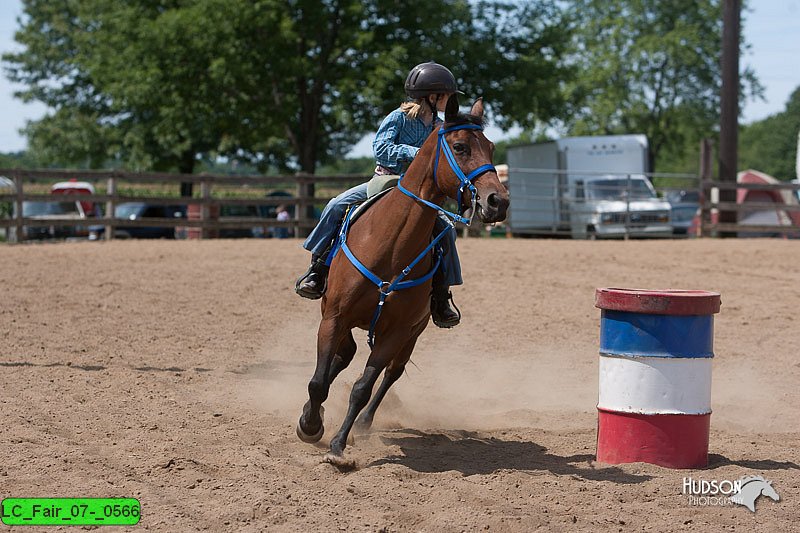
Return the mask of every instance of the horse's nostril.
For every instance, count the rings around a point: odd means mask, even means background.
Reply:
[[[487,201],[489,206],[493,208],[497,208],[499,204],[498,198],[496,194],[494,193],[493,193],[488,196]]]

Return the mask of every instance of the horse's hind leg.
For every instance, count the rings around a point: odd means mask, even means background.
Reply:
[[[340,372],[347,368],[351,362],[357,350],[357,346],[352,334],[352,331],[348,331],[342,340],[331,363],[328,375],[328,382],[330,386],[333,382]]]
[[[331,369],[331,364],[334,354],[340,343],[342,335],[335,320],[322,318],[318,332],[317,355],[317,362],[315,371],[308,385],[309,401],[304,405],[303,412],[299,420],[296,432],[299,438],[305,442],[314,443],[320,440],[324,432],[322,403],[327,399],[330,386],[329,374]]]
[[[376,411],[390,388],[402,375],[413,350],[418,336],[415,335],[397,355],[385,370],[384,377],[378,389],[372,398],[364,411],[358,418],[355,424],[358,430],[366,430],[371,427]]]

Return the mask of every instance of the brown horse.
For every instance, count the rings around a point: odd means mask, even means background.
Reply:
[[[459,195],[462,182],[444,155],[439,155],[438,132],[434,131],[425,142],[400,182],[416,199],[395,188],[378,200],[377,204],[354,222],[350,229],[346,244],[366,268],[383,280],[392,280],[424,251],[430,242],[437,211],[419,199],[441,206],[447,197],[460,198],[462,210],[472,207],[469,191]],[[318,332],[316,370],[308,385],[309,400],[305,405],[297,427],[297,434],[304,442],[318,442],[324,433],[322,404],[327,399],[331,382],[351,363],[357,347],[351,332],[353,328],[369,329],[380,297],[379,289],[359,271],[343,253],[338,253],[332,262],[326,293],[321,302],[322,317]],[[349,434],[361,410],[368,407],[358,420],[359,427],[370,427],[377,408],[390,387],[402,374],[419,336],[429,323],[431,282],[427,281],[419,285],[391,292],[386,299],[381,316],[374,328],[375,340],[363,374],[353,386],[345,419],[337,434],[332,439],[326,461],[342,466],[349,465],[342,457]],[[449,97],[445,113],[445,130],[455,129],[442,135],[442,142],[447,143],[462,176],[476,169],[480,174],[473,178],[475,211],[483,223],[504,221],[509,203],[508,195],[491,164],[494,146],[482,133],[483,104],[480,99],[474,103],[469,115],[459,114],[457,96]],[[420,278],[430,271],[435,262],[433,253],[427,253],[410,271],[408,278]],[[385,369],[385,374],[377,393],[372,397],[374,383]]]

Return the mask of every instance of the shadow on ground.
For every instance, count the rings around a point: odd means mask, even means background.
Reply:
[[[484,439],[469,431],[457,431],[442,433],[430,433],[409,429],[397,431],[397,436],[381,436],[383,444],[399,446],[403,454],[388,457],[373,462],[367,467],[390,463],[403,465],[418,472],[433,473],[452,471],[459,471],[465,476],[476,474],[488,474],[500,470],[537,471],[548,471],[557,475],[568,475],[595,481],[610,481],[623,484],[644,483],[653,476],[630,474],[617,467],[595,465],[593,454],[563,456],[547,453],[546,448],[533,442],[509,441],[494,438]]]
[[[758,460],[733,460],[719,454],[709,454],[709,460],[708,469],[713,469],[721,467],[733,465],[759,471],[768,470],[777,470],[800,469],[800,465],[790,461]]]

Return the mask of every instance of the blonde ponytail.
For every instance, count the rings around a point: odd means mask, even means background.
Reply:
[[[425,101],[424,97],[410,101],[403,102],[400,106],[401,111],[405,114],[410,118],[415,119],[421,118],[421,115],[424,115],[424,110],[423,105]]]

